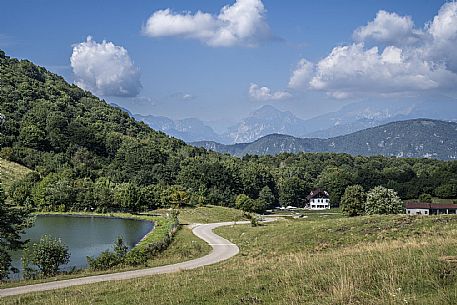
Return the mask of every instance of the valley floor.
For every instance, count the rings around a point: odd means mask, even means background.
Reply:
[[[219,228],[216,232],[240,246],[241,254],[225,262],[189,271],[118,282],[100,283],[88,286],[81,286],[47,292],[0,299],[0,304],[457,304],[457,298],[457,220],[457,216],[410,217],[399,215],[331,219],[324,217],[309,219],[287,219],[257,227],[247,225]]]

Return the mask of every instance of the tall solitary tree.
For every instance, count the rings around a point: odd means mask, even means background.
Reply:
[[[5,199],[5,195],[1,183],[0,184],[0,280],[6,279],[11,270],[11,260],[10,251],[19,249],[23,247],[24,243],[21,239],[20,235],[25,229],[31,225],[31,217],[29,213],[26,209],[16,208],[7,204]]]
[[[342,197],[340,205],[343,212],[345,214],[348,216],[357,216],[365,214],[365,209],[366,195],[362,186],[358,185],[353,185],[347,187]]]

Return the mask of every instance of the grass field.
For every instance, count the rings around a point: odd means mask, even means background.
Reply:
[[[31,170],[23,166],[0,158],[0,180],[2,183],[4,190],[7,192],[13,181],[23,178],[26,174],[30,172]]]
[[[209,206],[189,208],[180,209],[178,217],[181,224],[202,223],[209,223],[229,221],[238,221],[244,219],[243,212],[239,210],[218,206],[207,205]],[[168,210],[157,210],[157,213],[163,214],[168,212]]]
[[[457,216],[408,217],[404,215],[330,219],[285,219],[258,227],[244,225],[220,228],[216,231],[238,244],[241,250],[240,255],[222,263],[190,271],[113,283],[103,283],[87,286],[74,287],[62,290],[1,299],[2,304],[457,304]]]

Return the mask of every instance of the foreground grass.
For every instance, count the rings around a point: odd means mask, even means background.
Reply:
[[[16,163],[5,160],[1,158],[0,159],[0,180],[2,183],[3,187],[5,191],[9,191],[8,190],[14,181],[21,179],[27,175],[31,170],[23,166]]]
[[[454,261],[457,255],[457,216],[410,217],[400,216],[372,216],[351,219],[283,220],[259,227],[241,226],[220,228],[216,231],[240,245],[241,254],[228,261],[196,270],[113,283],[103,283],[60,290],[2,299],[3,304],[317,304],[457,304],[457,267]]]

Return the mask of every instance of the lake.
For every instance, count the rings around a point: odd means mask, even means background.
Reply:
[[[22,239],[29,239],[32,243],[38,241],[42,235],[47,234],[60,239],[68,246],[71,255],[69,264],[62,268],[67,270],[73,267],[79,268],[83,268],[87,267],[86,256],[97,256],[103,251],[113,249],[113,244],[117,237],[121,236],[128,247],[131,248],[141,240],[146,234],[152,230],[154,225],[152,222],[139,220],[108,217],[91,216],[49,215],[38,215],[36,219],[34,226],[28,229]],[[21,269],[21,259],[22,251],[16,251],[13,255],[13,265],[17,268]],[[14,275],[10,278],[18,278],[18,275]]]

